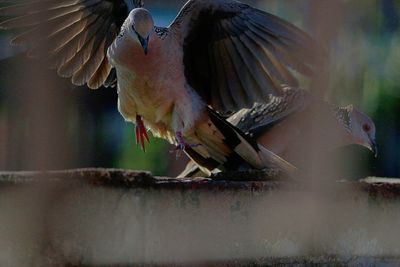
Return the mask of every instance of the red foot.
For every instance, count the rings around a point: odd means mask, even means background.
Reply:
[[[144,152],[146,151],[145,146],[145,138],[150,144],[150,140],[145,127],[141,118],[141,116],[137,115],[136,118],[136,125],[135,129],[136,137],[136,144],[139,145],[140,143],[141,148]]]

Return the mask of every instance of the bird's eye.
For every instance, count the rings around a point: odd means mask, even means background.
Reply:
[[[371,126],[367,124],[364,124],[363,126],[363,130],[366,132],[370,132],[371,130]]]

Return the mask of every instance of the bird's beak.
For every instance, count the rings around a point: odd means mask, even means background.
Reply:
[[[149,37],[145,38],[143,38],[140,36],[139,35],[139,40],[143,48],[145,55],[149,54],[148,53]]]
[[[368,147],[374,154],[375,158],[379,157],[378,156],[378,147],[376,141],[374,139],[370,138],[370,146]]]

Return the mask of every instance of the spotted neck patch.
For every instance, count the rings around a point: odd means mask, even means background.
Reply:
[[[125,22],[121,27],[120,31],[117,37],[119,39],[123,37],[124,37],[124,36],[127,31],[127,27]]]
[[[351,132],[352,128],[352,123],[350,115],[353,110],[353,107],[351,106],[347,106],[349,107],[334,107],[333,110],[334,114],[336,118],[348,132]]]
[[[159,38],[163,40],[168,34],[168,28],[158,27],[154,27],[155,32]]]

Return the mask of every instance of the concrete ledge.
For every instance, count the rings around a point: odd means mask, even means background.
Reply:
[[[63,170],[58,171],[18,172],[0,172],[0,186],[21,185],[43,183],[84,183],[94,186],[115,187],[129,189],[139,188],[158,189],[206,189],[229,190],[236,189],[258,191],[283,188],[300,189],[307,189],[310,185],[283,176],[279,171],[271,170],[267,172],[261,171],[235,172],[217,174],[212,179],[208,178],[188,178],[182,179],[152,176],[150,172],[118,169],[87,168],[83,169]],[[344,181],[346,180],[324,182],[320,185],[350,188],[367,192],[374,196],[379,196],[389,198],[395,198],[400,197],[400,179],[394,178],[369,177],[358,181]]]
[[[266,266],[278,264],[282,266],[318,264],[343,265],[371,265],[400,263],[400,211],[400,184],[396,179],[369,178],[359,182],[327,182],[317,185],[281,178],[277,172],[263,173],[258,172],[225,174],[234,180],[227,181],[223,175],[216,180],[204,179],[174,179],[162,177],[153,177],[149,173],[119,170],[95,169],[67,170],[65,171],[0,173],[0,248],[0,266],[115,266],[164,265],[184,266],[191,265],[238,266]]]

